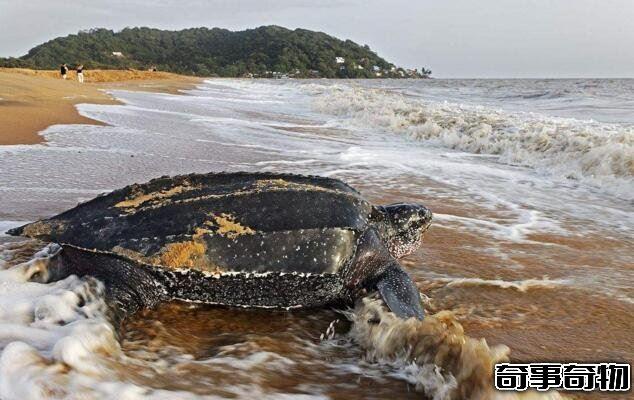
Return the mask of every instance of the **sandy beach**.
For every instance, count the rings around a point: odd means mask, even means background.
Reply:
[[[202,79],[163,72],[136,71],[130,70],[89,70],[84,72],[85,84],[77,83],[74,71],[70,72],[67,80],[60,79],[58,71],[21,69],[17,68],[0,68],[0,145],[30,144],[41,143],[44,139],[38,134],[49,126],[57,124],[82,124],[103,125],[103,123],[80,115],[74,105],[81,103],[106,104],[119,104],[104,89],[110,88],[156,92],[177,93],[181,90],[192,88]]]

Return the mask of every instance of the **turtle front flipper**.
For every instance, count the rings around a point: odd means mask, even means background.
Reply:
[[[391,311],[399,317],[405,319],[412,317],[422,320],[424,317],[424,311],[422,307],[419,290],[407,272],[404,271],[398,263],[393,262],[380,277],[376,285],[383,299]]]

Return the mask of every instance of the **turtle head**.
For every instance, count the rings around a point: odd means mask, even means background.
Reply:
[[[432,219],[432,213],[429,209],[422,205],[418,204],[396,203],[390,205],[375,207],[380,214],[377,218],[380,232],[392,256],[398,259],[410,254],[417,250],[421,244],[423,234],[430,226]]]

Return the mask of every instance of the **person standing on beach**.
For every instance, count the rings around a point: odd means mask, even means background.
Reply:
[[[78,82],[81,83],[85,82],[84,81],[83,70],[83,64],[79,64],[76,69]]]
[[[66,64],[64,62],[60,67],[61,78],[64,80],[66,80],[67,76],[68,68]]]

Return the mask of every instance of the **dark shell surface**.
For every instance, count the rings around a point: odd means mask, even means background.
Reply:
[[[144,184],[135,184],[99,197],[52,218],[24,226],[15,233],[85,249],[112,253],[141,263],[173,269],[190,269],[212,273],[243,272],[294,272],[318,274],[338,272],[354,255],[359,237],[365,230],[374,209],[357,191],[339,180],[320,177],[265,173],[211,173],[158,178]]]

